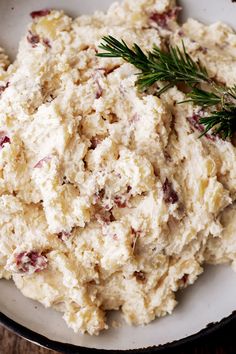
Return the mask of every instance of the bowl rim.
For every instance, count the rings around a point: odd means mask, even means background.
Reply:
[[[205,328],[194,334],[178,340],[162,345],[145,347],[145,348],[134,349],[120,350],[115,350],[99,349],[79,346],[67,343],[52,340],[16,322],[4,314],[0,310],[0,324],[7,329],[25,339],[29,341],[42,347],[56,351],[62,353],[74,353],[103,354],[107,353],[118,354],[148,354],[150,353],[167,354],[169,350],[176,349],[181,349],[184,345],[191,344],[196,341],[202,340],[206,337],[213,334],[224,327],[236,321],[236,309],[232,314],[228,316],[217,322],[209,323]]]

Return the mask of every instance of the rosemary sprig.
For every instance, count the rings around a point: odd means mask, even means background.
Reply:
[[[119,41],[111,36],[103,37],[104,43],[99,46],[105,52],[96,54],[99,57],[119,57],[132,64],[141,71],[138,75],[137,84],[140,90],[145,90],[151,86],[157,81],[168,82],[165,87],[161,89],[161,94],[178,83],[183,82],[192,85],[210,81],[206,69],[199,63],[195,63],[186,51],[183,44],[183,51],[182,53],[178,47],[170,47],[170,52],[164,52],[156,46],[153,47],[153,50],[146,55],[138,45],[136,44],[130,49],[123,40]]]
[[[212,92],[206,91],[196,87],[193,87],[191,92],[188,93],[187,96],[189,99],[186,100],[178,103],[192,102],[196,105],[198,105],[204,107],[209,107],[217,105],[221,103],[221,97],[218,95]]]
[[[200,135],[202,136],[211,130],[213,134],[218,134],[224,139],[231,137],[236,130],[236,85],[232,87],[227,87],[218,84],[210,78],[206,69],[200,62],[195,62],[186,51],[184,44],[182,50],[178,47],[170,47],[168,51],[164,51],[154,45],[153,50],[145,54],[140,47],[135,43],[131,49],[123,40],[119,41],[111,36],[105,36],[100,47],[104,52],[96,54],[99,57],[119,57],[132,64],[138,69],[136,84],[141,91],[145,91],[156,82],[163,82],[164,86],[157,91],[158,96],[179,83],[184,83],[191,89],[187,96],[187,100],[179,103],[187,102],[191,102],[195,105],[199,105],[203,107],[211,107],[212,111],[208,117],[201,118],[199,122],[205,126],[205,131]],[[207,90],[201,88],[203,83],[207,88]]]
[[[226,107],[219,111],[213,111],[210,116],[204,117],[199,120],[200,124],[202,124],[205,126],[205,130],[201,135],[200,137],[204,135],[213,128],[215,128],[214,133],[216,135],[220,135],[222,139],[226,139],[228,137],[232,137],[233,133],[236,132],[236,106],[226,106]]]

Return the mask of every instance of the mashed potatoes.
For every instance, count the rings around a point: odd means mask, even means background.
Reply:
[[[13,280],[24,295],[63,312],[65,321],[75,331],[97,334],[107,328],[106,315],[107,310],[121,310],[127,322],[135,325],[148,323],[158,317],[171,313],[176,305],[175,292],[179,289],[193,283],[202,271],[202,265],[207,262],[215,263],[232,262],[236,269],[236,209],[233,203],[236,198],[236,150],[232,143],[208,135],[199,139],[199,120],[202,110],[189,104],[175,105],[186,97],[176,86],[159,98],[149,93],[139,93],[135,85],[137,69],[121,60],[95,57],[102,37],[109,34],[130,44],[137,43],[144,50],[150,50],[154,43],[163,48],[167,43],[178,44],[183,40],[188,51],[195,60],[200,59],[212,76],[229,85],[236,83],[236,34],[221,22],[207,27],[190,18],[181,28],[175,20],[179,9],[172,0],[125,0],[122,4],[114,3],[106,14],[97,11],[93,16],[82,16],[74,20],[59,11],[46,10],[32,13],[33,20],[20,44],[16,61],[11,66],[4,51],[0,51],[0,277]]]

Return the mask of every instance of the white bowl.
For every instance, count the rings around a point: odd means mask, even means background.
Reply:
[[[24,297],[11,282],[0,280],[0,322],[24,337],[30,340],[59,351],[79,351],[82,346],[85,353],[86,348],[91,348],[113,350],[123,350],[153,347],[146,350],[150,352],[162,352],[163,348],[156,348],[163,344],[166,351],[168,347],[178,346],[187,341],[191,341],[205,335],[219,326],[217,325],[196,335],[195,334],[206,327],[210,323],[220,321],[231,314],[236,308],[236,275],[228,266],[219,266],[215,267],[207,267],[205,272],[194,285],[178,295],[179,304],[173,315],[157,320],[145,327],[129,327],[125,325],[116,329],[112,328],[97,337],[75,334],[67,328],[59,313],[44,308],[39,304]],[[47,7],[61,9],[73,16],[83,13],[90,13],[97,9],[105,10],[112,2],[112,0],[40,0],[36,2],[27,0],[0,0],[0,43],[8,52],[12,58],[16,55],[18,43],[25,30],[25,26],[29,21],[29,13],[34,10]],[[193,17],[209,23],[221,20],[234,26],[236,16],[236,4],[228,0],[186,0],[181,2],[185,10],[183,17]],[[221,323],[229,322],[233,317],[233,315]],[[165,344],[174,341],[179,341],[172,344]]]

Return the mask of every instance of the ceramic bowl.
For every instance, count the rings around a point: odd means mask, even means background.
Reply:
[[[22,296],[11,281],[0,280],[0,322],[22,336],[41,345],[63,352],[97,352],[97,350],[132,350],[139,353],[140,348],[147,348],[146,353],[155,352],[160,353],[172,347],[179,347],[185,343],[206,335],[225,323],[231,321],[234,316],[230,314],[236,309],[236,274],[227,266],[208,266],[194,285],[177,294],[179,304],[172,315],[157,320],[146,326],[130,327],[124,324],[119,328],[111,328],[97,337],[77,334],[68,329],[60,314]],[[44,8],[52,8],[63,9],[69,14],[73,16],[83,13],[91,13],[95,10],[106,10],[113,0],[40,0],[36,2],[31,0],[0,0],[0,45],[4,47],[13,60],[16,54],[18,43],[25,30],[27,24],[30,20],[29,13],[34,10]],[[220,20],[234,26],[236,15],[236,4],[228,0],[186,0],[179,3],[184,7],[183,18],[193,17],[207,23],[214,22]],[[111,314],[111,320],[115,318],[121,321],[118,314]],[[208,324],[213,322],[217,323],[209,329],[205,329]],[[224,318],[228,319],[218,324]]]

